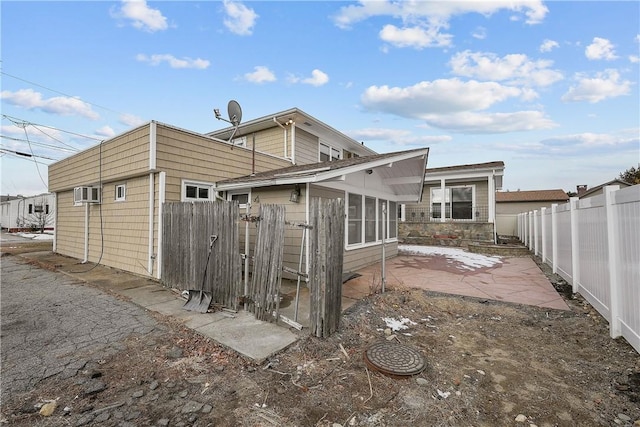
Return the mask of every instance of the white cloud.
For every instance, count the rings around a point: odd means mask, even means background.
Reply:
[[[38,109],[45,112],[58,115],[70,116],[76,115],[95,120],[99,118],[99,114],[92,110],[91,105],[76,97],[59,96],[46,99],[43,98],[42,94],[31,89],[22,89],[14,92],[8,91],[1,91],[0,98],[13,105],[27,109],[32,110]]]
[[[146,0],[122,0],[122,6],[119,10],[112,12],[112,16],[119,18],[123,18],[132,21],[132,25],[138,29],[149,32],[153,32],[167,29],[168,27],[167,20],[158,9],[151,8],[147,5]]]
[[[603,133],[593,133],[587,132],[574,134],[558,135],[535,142],[523,144],[496,144],[494,148],[504,151],[513,151],[525,154],[539,155],[544,157],[563,156],[574,156],[587,157],[596,154],[611,154],[636,149],[640,141],[639,135],[640,129],[626,129],[607,134]]]
[[[148,63],[151,65],[156,66],[164,62],[168,63],[171,68],[180,69],[186,69],[190,68],[199,69],[205,69],[209,67],[210,61],[199,58],[193,59],[188,57],[178,58],[170,54],[154,54],[150,56],[143,54],[136,55],[136,60]]]
[[[425,135],[414,135],[411,131],[404,129],[376,128],[365,128],[356,130],[349,131],[345,132],[352,138],[359,141],[367,140],[368,141],[387,141],[399,146],[413,145],[426,146],[432,144],[447,142],[451,141],[452,137],[448,135],[439,135],[435,136]]]
[[[293,84],[300,83],[307,84],[318,87],[328,83],[329,79],[328,75],[320,70],[314,69],[310,77],[304,78],[293,75],[288,76],[288,81]]]
[[[379,35],[382,40],[397,47],[412,47],[418,49],[422,49],[428,47],[442,47],[451,45],[452,36],[448,34],[443,34],[439,32],[439,28],[423,28],[418,26],[407,28],[399,28],[390,24],[384,26]]]
[[[112,137],[116,135],[115,131],[110,126],[106,125],[99,128],[95,131],[95,134],[101,137],[111,138]]]
[[[130,114],[122,114],[119,118],[119,122],[124,125],[130,127],[136,127],[141,125],[147,122],[143,119],[137,116]]]
[[[367,109],[395,114],[404,117],[421,118],[428,114],[445,114],[471,110],[484,110],[496,103],[510,98],[522,96],[523,91],[517,88],[502,85],[494,82],[462,81],[454,77],[454,79],[442,79],[431,81],[424,81],[408,87],[371,86],[365,90],[361,98],[362,103]]]
[[[577,85],[570,88],[560,99],[565,102],[578,102],[585,101],[591,103],[596,103],[606,99],[629,94],[632,84],[629,80],[621,80],[618,70],[609,69],[598,73],[591,78],[583,74],[576,74]]]
[[[539,111],[516,111],[518,112],[500,113],[486,113],[464,112],[445,115],[431,114],[424,115],[423,119],[430,126],[449,130],[454,132],[478,134],[497,133],[503,133],[521,131],[528,131],[550,129],[558,125]]]
[[[254,72],[245,74],[244,77],[246,80],[252,83],[257,83],[259,84],[276,81],[276,76],[268,67],[264,66],[254,66]]]
[[[635,64],[636,63],[640,63],[640,57],[635,55],[629,55],[628,58],[630,62]]]
[[[312,76],[301,80],[303,83],[318,87],[328,83],[329,79],[328,75],[320,70],[314,69],[312,72]]]
[[[506,81],[513,84],[522,84],[538,86],[548,86],[562,79],[563,75],[558,71],[549,68],[554,64],[549,60],[532,60],[523,54],[510,54],[500,58],[491,53],[471,52],[467,50],[454,55],[449,63],[454,74],[467,77],[477,78],[483,80]]]
[[[480,27],[482,26],[475,28],[475,31],[473,31],[472,36],[473,37],[480,40],[484,40],[485,39],[487,35],[487,31],[485,27]]]
[[[458,79],[427,81],[408,87],[370,86],[361,97],[362,105],[368,110],[382,112],[407,118],[423,120],[428,126],[464,133],[496,133],[555,128],[555,123],[539,111],[521,111],[501,113],[483,113],[478,111],[487,109],[502,101],[518,97],[526,100],[532,98],[532,90],[502,85],[495,82],[462,81]]]
[[[224,20],[224,24],[232,33],[240,35],[251,35],[256,21],[259,16],[253,9],[247,7],[243,4],[239,2],[227,0],[224,0],[223,4],[227,16]]]
[[[585,50],[585,56],[590,60],[613,60],[618,58],[615,53],[614,45],[608,40],[603,38],[594,37],[592,44],[588,45]]]
[[[559,44],[555,41],[549,39],[545,39],[539,48],[540,52],[548,52],[555,48],[559,48]]]
[[[525,15],[527,24],[536,24],[542,22],[548,10],[541,0],[488,1],[468,1],[464,2],[452,1],[395,1],[391,0],[377,1],[370,1],[360,0],[358,4],[341,7],[333,19],[336,26],[346,29],[359,22],[374,17],[389,17],[402,21],[402,26],[388,24],[383,26],[380,36],[384,41],[399,47],[411,47],[421,49],[425,47],[440,46],[450,46],[453,35],[441,32],[449,28],[450,19],[456,16],[471,13],[477,13],[487,16],[502,10],[508,10]],[[482,32],[475,34],[482,36]]]

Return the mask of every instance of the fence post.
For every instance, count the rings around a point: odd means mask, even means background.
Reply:
[[[533,243],[532,239],[533,231],[533,220],[532,222],[533,215],[533,211],[529,211],[528,216],[528,225],[529,227],[527,239],[528,241],[528,246],[530,250],[533,250]]]
[[[579,232],[578,215],[579,201],[578,197],[571,197],[569,202],[570,204],[570,218],[571,240],[571,254],[572,276],[572,292],[577,294],[579,290],[580,272],[579,249]]]
[[[538,226],[538,222],[536,218],[537,214],[538,214],[538,210],[534,210],[533,213],[533,241],[534,255],[538,255],[539,251],[538,244],[538,236],[540,231]]]
[[[557,226],[557,212],[558,204],[552,204],[551,207],[552,234],[552,271],[555,275],[557,272],[558,249]]]
[[[540,220],[541,227],[540,225],[541,247],[541,254],[542,262],[545,263],[547,250],[546,233],[546,212],[547,208],[542,206],[540,212],[540,216],[541,222]]]
[[[610,337],[615,338],[622,336],[621,330],[619,290],[620,285],[618,273],[619,266],[618,263],[619,259],[618,254],[619,237],[617,231],[617,223],[618,219],[615,211],[614,194],[619,188],[619,186],[606,186],[604,189],[607,232],[609,271],[610,297]]]

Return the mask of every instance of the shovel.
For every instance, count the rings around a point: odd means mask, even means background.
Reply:
[[[196,311],[202,313],[206,313],[212,300],[212,296],[210,292],[204,291],[207,271],[212,251],[213,246],[218,237],[217,235],[210,235],[210,241],[209,250],[201,287],[199,290],[189,290],[189,296],[187,302],[184,304],[183,309],[191,311]]]

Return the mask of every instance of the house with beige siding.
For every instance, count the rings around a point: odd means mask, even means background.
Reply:
[[[505,166],[502,160],[482,163],[468,164],[426,169],[422,201],[418,203],[400,205],[399,238],[402,242],[409,244],[443,245],[452,246],[465,246],[470,242],[495,242],[496,207],[495,192],[502,187],[502,181]]]
[[[496,193],[496,205],[497,233],[502,236],[517,236],[517,214],[527,212],[543,208],[550,208],[552,204],[557,204],[564,203],[569,201],[569,197],[565,191],[561,189],[553,189],[549,190],[511,191]]]
[[[345,248],[345,270],[354,269],[377,261],[383,239],[391,256],[397,251],[397,204],[420,201],[428,152],[428,148],[381,155],[298,109],[294,108],[207,134],[193,132],[155,121],[149,122],[49,166],[49,190],[56,195],[54,251],[89,262],[95,262],[160,280],[163,260],[162,211],[165,202],[196,202],[220,199],[237,200],[244,212],[257,213],[261,203],[285,204],[288,221],[308,221],[309,197],[345,198],[348,208],[346,223],[349,234]],[[290,230],[286,236],[285,263],[297,271],[301,244],[299,230]]]

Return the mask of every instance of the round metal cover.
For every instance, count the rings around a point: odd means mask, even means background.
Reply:
[[[395,376],[409,376],[418,374],[426,368],[426,362],[422,355],[416,350],[410,347],[392,342],[385,341],[376,343],[368,347],[364,353],[364,359],[368,366],[385,374]]]

